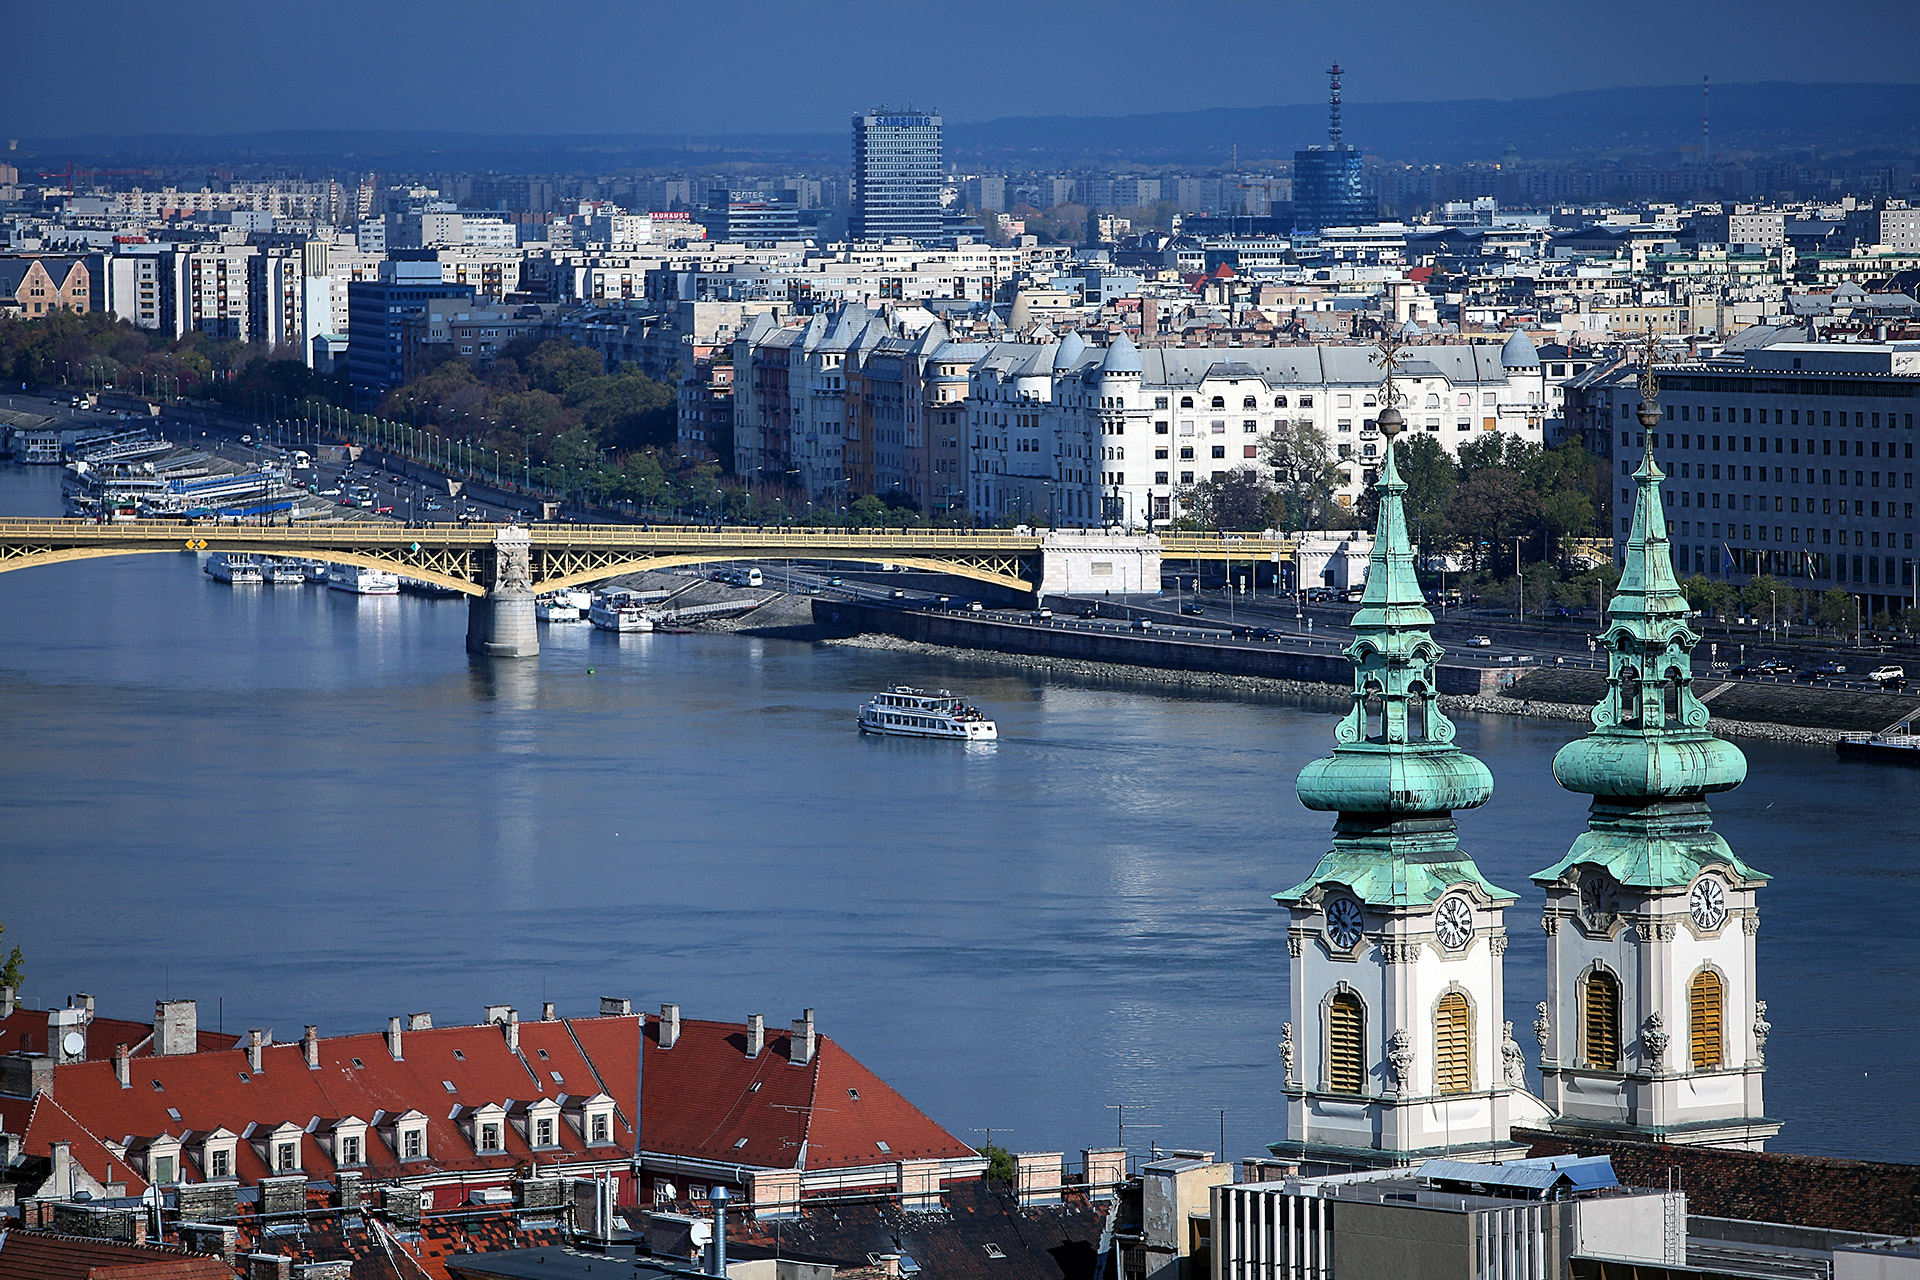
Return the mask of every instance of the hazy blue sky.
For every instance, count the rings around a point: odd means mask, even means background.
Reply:
[[[628,0],[228,0],[11,2],[0,8],[13,58],[0,94],[0,131],[10,136],[159,132],[221,133],[284,128],[418,128],[525,133],[570,132],[660,133],[841,131],[855,107],[910,100],[960,121],[1029,114],[1100,114],[1307,102],[1324,96],[1323,68],[1336,59],[1349,69],[1348,96],[1355,101],[1527,96],[1624,85],[1773,80],[1913,82],[1920,37],[1917,0],[1346,0],[987,0],[934,4],[908,0]]]

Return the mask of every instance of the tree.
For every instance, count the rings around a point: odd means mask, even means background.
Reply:
[[[1705,612],[1712,616],[1718,616],[1733,604],[1737,596],[1737,591],[1731,584],[1697,574],[1683,581],[1681,587],[1692,609]]]
[[[1281,497],[1255,468],[1246,467],[1227,472],[1218,478],[1211,478],[1182,490],[1180,501],[1189,521],[1198,528],[1220,531],[1256,531],[1274,527],[1283,506]]]
[[[1528,537],[1539,525],[1539,501],[1521,473],[1498,467],[1485,467],[1474,472],[1458,486],[1448,512],[1448,526],[1455,543],[1466,547],[1474,564],[1480,568],[1511,547],[1516,537]]]
[[[1271,468],[1283,501],[1284,523],[1290,530],[1306,530],[1322,519],[1338,480],[1332,448],[1325,434],[1309,422],[1303,421],[1291,425],[1277,426],[1263,443],[1264,462]]]
[[[23,953],[19,947],[15,946],[0,965],[0,985],[19,991],[22,985],[23,973]],[[4,935],[5,926],[0,923],[0,935]]]
[[[1753,615],[1770,614],[1777,602],[1782,599],[1788,599],[1790,609],[1791,589],[1777,578],[1765,574],[1753,577],[1739,592],[1740,602],[1746,612]]]
[[[1850,594],[1837,588],[1826,591],[1821,597],[1818,618],[1820,625],[1837,629],[1850,629],[1855,626],[1858,614],[1856,602]]]

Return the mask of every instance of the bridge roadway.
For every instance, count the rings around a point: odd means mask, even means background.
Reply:
[[[713,528],[629,525],[409,525],[368,521],[277,526],[225,525],[150,520],[103,524],[67,519],[0,519],[0,571],[99,557],[185,551],[263,555],[346,564],[388,571],[451,588],[471,597],[468,647],[492,656],[531,656],[538,653],[532,606],[537,595],[634,571],[722,561],[796,559],[900,564],[965,577],[1038,598],[1044,592],[1108,591],[1126,595],[1159,588],[1161,558],[1218,561],[1292,559],[1295,542],[1256,535],[1171,534],[1139,535],[1103,531],[857,530],[789,526]]]

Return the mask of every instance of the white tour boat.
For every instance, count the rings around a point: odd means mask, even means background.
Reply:
[[[980,712],[946,690],[929,693],[899,685],[875,696],[859,711],[858,726],[862,732],[917,737],[984,741],[997,739],[997,728],[994,722],[983,717]]]
[[[329,581],[330,567],[326,562],[314,560],[300,562],[306,585],[315,585],[326,586]]]
[[[271,585],[304,585],[307,577],[304,566],[301,561],[269,558],[260,567],[265,582]]]
[[[234,585],[252,585],[262,583],[264,579],[262,569],[252,556],[217,553],[209,558],[204,571],[218,581]]]
[[[655,629],[655,618],[644,609],[636,598],[639,593],[622,590],[600,592],[593,597],[588,616],[593,625],[600,629],[620,633],[634,633],[651,632]]]
[[[399,577],[394,573],[347,564],[336,564],[329,567],[328,584],[331,589],[362,595],[397,595],[399,591]]]
[[[582,610],[567,598],[569,593],[561,592],[539,597],[535,604],[535,616],[538,621],[552,623],[576,623],[583,620]]]

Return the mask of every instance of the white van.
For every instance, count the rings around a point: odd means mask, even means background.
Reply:
[[[762,570],[756,567],[751,567],[746,569],[738,576],[737,581],[742,585],[750,587],[762,587],[764,582]]]
[[[309,469],[313,466],[310,455],[305,450],[293,450],[290,456],[290,466],[294,469]]]

